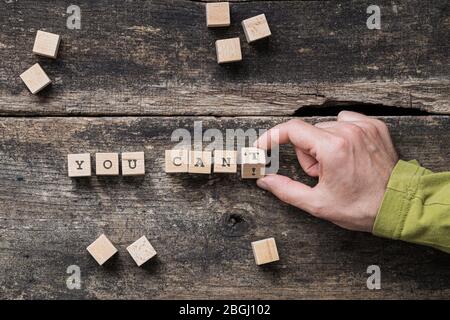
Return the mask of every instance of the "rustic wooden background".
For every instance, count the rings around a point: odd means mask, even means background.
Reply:
[[[232,3],[232,27],[213,31],[205,27],[204,2],[183,0],[113,1],[75,1],[81,8],[82,30],[67,30],[66,25],[68,1],[0,0],[0,299],[61,298],[65,299],[92,298],[450,298],[450,256],[433,249],[343,230],[284,204],[237,175],[216,174],[211,176],[165,175],[163,168],[163,151],[171,145],[170,136],[177,127],[192,130],[194,121],[202,120],[204,129],[268,128],[298,115],[313,123],[327,119],[342,109],[357,110],[382,117],[388,123],[401,158],[416,159],[432,170],[450,170],[450,3],[446,0],[420,1],[377,1],[382,11],[382,30],[368,30],[366,25],[368,1],[236,1]],[[66,155],[71,152],[140,151],[145,149],[147,176],[139,178],[101,177],[80,180],[67,178]],[[265,12],[273,34],[269,40],[250,46],[244,40],[240,20]],[[236,65],[218,66],[215,61],[214,40],[234,36],[241,37],[244,60]],[[38,28],[61,34],[63,39],[57,61],[33,56],[31,49]],[[35,62],[40,62],[55,83],[34,97],[17,76]],[[276,237],[281,261],[259,268],[253,261],[250,242],[270,236]],[[84,248],[103,232],[119,247],[119,254],[104,267],[99,267]],[[148,237],[158,252],[158,258],[138,269],[124,248],[143,234]],[[282,147],[281,172],[313,185],[314,181],[304,175],[289,147]],[[366,268],[375,263],[382,269],[382,290],[373,291],[366,289]],[[82,290],[70,290],[66,288],[67,266],[81,266]]]

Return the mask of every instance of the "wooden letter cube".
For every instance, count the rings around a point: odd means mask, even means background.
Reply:
[[[240,43],[240,39],[238,38],[234,38],[219,40],[216,41],[216,46],[217,60],[219,64],[224,63],[228,63],[232,62],[241,61],[242,57]]]
[[[102,265],[116,253],[117,253],[117,250],[107,237],[103,234],[91,244],[87,247],[87,250],[97,262],[100,265]]]
[[[38,63],[36,63],[31,67],[21,74],[20,77],[32,94],[36,94],[52,82],[47,75]]]
[[[212,153],[207,151],[190,151],[189,154],[189,161],[188,172],[191,173],[205,174],[209,174],[211,173],[212,165]]]
[[[51,58],[56,58],[60,43],[60,36],[56,34],[51,33],[39,30],[38,29],[36,36],[33,48],[33,53],[43,56]]]
[[[130,254],[138,266],[140,266],[149,260],[157,254],[155,250],[148,240],[145,236],[143,236],[137,240],[129,246],[128,245],[127,250]]]
[[[261,15],[256,16],[242,21],[242,24],[246,38],[248,43],[264,38],[269,37],[271,34],[265,15],[261,13]]]
[[[207,27],[222,27],[230,25],[230,8],[228,2],[217,2],[215,3],[207,3],[206,5]]]
[[[118,153],[96,153],[96,174],[98,175],[102,175],[115,176],[119,175],[119,160]]]
[[[145,175],[145,157],[144,152],[125,152],[123,153],[122,154],[122,175],[127,176]]]
[[[237,153],[236,151],[226,150],[215,150],[214,153],[214,172],[223,173],[233,173],[237,172]]]
[[[266,165],[265,151],[254,147],[248,148],[241,148],[241,177],[245,179],[255,179],[263,177],[265,174],[265,163]]]
[[[254,256],[256,264],[260,265],[273,262],[279,260],[279,257],[276,245],[275,238],[269,238],[264,240],[256,241],[251,243]]]
[[[67,158],[68,160],[68,176],[71,177],[84,177],[91,176],[91,160],[90,155],[89,153],[85,153],[83,154],[68,154]]]
[[[165,153],[165,172],[168,173],[187,173],[188,171],[189,155],[189,151],[187,150],[166,150]]]

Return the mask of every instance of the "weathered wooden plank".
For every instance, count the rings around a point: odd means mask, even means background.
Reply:
[[[341,102],[357,102],[418,108],[432,112],[450,113],[450,63],[448,54],[450,47],[450,3],[445,0],[421,1],[378,1],[382,11],[382,30],[368,30],[366,25],[368,1],[257,1],[232,3],[232,27],[218,30],[208,30],[205,25],[204,3],[181,0],[121,1],[77,1],[82,11],[82,30],[66,29],[66,1],[25,1],[0,2],[0,114],[86,115],[292,115],[298,108]],[[243,19],[262,12],[266,13],[273,35],[269,41],[251,46],[245,43],[240,23]],[[40,62],[54,81],[54,85],[37,97],[29,94],[17,75],[36,61]],[[36,57],[31,52],[36,29],[45,29],[62,35],[63,41],[57,61]],[[218,39],[240,35],[243,45],[244,62],[221,67],[216,63],[214,41]]]
[[[235,175],[217,174],[209,176],[171,175],[164,174],[164,150],[172,146],[170,135],[177,127],[192,130],[194,120],[202,120],[204,129],[268,128],[287,118],[144,117],[90,118],[51,117],[47,118],[0,118],[0,298],[307,298],[448,298],[450,294],[450,262],[448,255],[429,248],[377,238],[368,234],[349,232],[314,218],[280,202],[255,186],[254,181],[242,181]],[[450,116],[434,116],[430,117],[386,117],[399,153],[405,159],[415,158],[433,170],[450,170],[448,142],[450,138]],[[146,174],[144,178],[104,177],[76,180],[67,177],[65,158],[68,152],[139,151],[146,151]],[[99,267],[86,251],[85,247],[104,231],[119,249],[119,254],[108,267]],[[159,258],[142,269],[138,268],[125,251],[126,246],[145,233],[158,252]],[[276,238],[281,262],[260,268],[254,264],[250,242],[271,236]],[[287,147],[281,149],[282,159],[280,172],[311,184],[315,183],[302,173],[292,151]],[[382,272],[382,290],[372,292],[366,288],[366,267],[372,264],[380,265]],[[73,264],[81,266],[82,290],[67,290],[66,285],[66,268]],[[309,118],[313,122],[327,119]]]

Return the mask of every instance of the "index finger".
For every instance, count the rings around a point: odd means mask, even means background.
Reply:
[[[274,145],[278,145],[290,143],[302,150],[308,153],[321,139],[325,138],[327,133],[323,130],[301,120],[295,119],[278,125],[267,131],[255,141],[254,146],[267,150],[271,149]]]

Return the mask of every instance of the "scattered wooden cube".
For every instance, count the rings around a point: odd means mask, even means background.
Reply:
[[[228,2],[217,2],[215,3],[207,3],[206,7],[207,27],[222,27],[230,25],[230,7]]]
[[[130,254],[138,266],[140,266],[149,260],[157,254],[155,250],[148,240],[145,236],[143,236],[137,240],[129,246],[128,245],[127,250]]]
[[[237,172],[237,152],[232,150],[215,150],[214,153],[214,172],[223,173],[233,173]]]
[[[237,36],[237,38],[232,38],[220,40],[217,40],[215,44],[216,46],[217,60],[219,64],[240,61],[242,60],[242,57],[240,44],[240,40]]]
[[[212,165],[212,153],[208,151],[190,151],[189,154],[189,161],[188,172],[190,173],[205,174],[209,174],[211,173]]]
[[[242,24],[246,38],[248,43],[264,38],[269,37],[271,34],[265,15],[261,13],[261,15],[256,16],[242,21]]]
[[[264,150],[253,147],[247,148],[241,148],[241,177],[245,179],[255,179],[263,177],[265,174],[265,167],[266,163],[265,152]]]
[[[32,94],[36,94],[44,88],[51,83],[51,81],[45,72],[37,62],[31,67],[21,74],[20,77]]]
[[[91,176],[91,158],[89,153],[85,153],[81,154],[68,154],[67,158],[68,160],[68,176],[71,177],[84,177]]]
[[[121,154],[122,162],[122,175],[126,176],[130,176],[145,175],[145,157],[144,152],[125,152]]]
[[[60,43],[60,36],[56,34],[51,33],[39,30],[38,29],[36,36],[33,48],[33,53],[43,56],[56,59]]]
[[[181,150],[165,150],[165,172],[168,173],[187,173],[188,171],[189,157],[189,151],[187,150],[183,150],[179,149]]]
[[[91,244],[87,247],[87,250],[97,262],[100,265],[102,265],[116,253],[117,253],[117,250],[107,237],[103,234]]]
[[[96,153],[96,174],[99,175],[103,175],[114,176],[119,175],[119,160],[118,153]]]
[[[251,243],[254,256],[256,264],[260,265],[273,262],[279,260],[279,257],[276,245],[275,238],[269,238],[264,240],[256,241]]]

